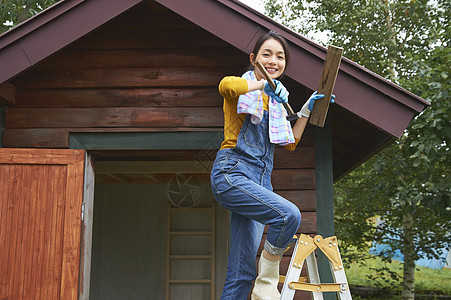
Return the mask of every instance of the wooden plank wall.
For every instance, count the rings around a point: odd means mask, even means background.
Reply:
[[[79,150],[21,149],[10,149],[0,148],[0,299],[77,299],[78,293],[79,256],[80,252],[81,208],[83,192],[84,151]]]
[[[151,7],[152,11],[144,4],[110,22],[11,82],[16,88],[16,104],[8,109],[5,116],[6,129],[4,137],[5,147],[31,147],[68,148],[68,132],[86,132],[96,128],[97,132],[110,132],[124,130],[145,131],[150,127],[176,131],[180,128],[222,128],[222,100],[217,91],[217,85],[224,74],[240,74],[247,65],[247,56],[204,30],[158,6]]]
[[[60,292],[60,278],[62,271],[61,264],[53,262],[61,258],[63,218],[63,214],[58,208],[65,199],[60,195],[52,195],[52,190],[56,189],[65,191],[66,166],[29,166],[5,165],[0,167],[0,177],[2,184],[2,189],[1,213],[3,217],[1,221],[2,227],[0,234],[3,255],[1,256],[0,267],[1,272],[0,285],[2,289],[0,296],[7,297],[36,296],[36,299],[58,299]],[[38,190],[32,189],[33,183],[33,178],[48,178],[49,176],[56,180],[43,182]],[[17,185],[11,184],[11,179],[20,181],[24,185],[28,185],[30,189],[24,189]],[[50,236],[54,237],[51,244],[49,240]],[[31,193],[35,193],[36,197],[31,197]],[[44,263],[49,258],[53,259]]]
[[[81,39],[37,66],[10,81],[16,88],[15,104],[10,106],[5,113],[4,147],[47,148],[69,148],[69,132],[133,132],[194,130],[223,130],[222,99],[217,90],[218,82],[226,75],[241,75],[249,64],[248,56],[199,27],[155,4],[142,4]],[[316,234],[316,215],[313,129],[309,127],[297,150],[291,153],[281,148],[276,150],[275,168],[273,178],[275,191],[297,204],[303,213],[301,232]],[[297,111],[308,96],[306,88],[285,77],[283,81],[290,91],[290,105]],[[284,270],[288,263],[284,257]]]
[[[298,206],[301,212],[301,225],[297,233],[301,233],[315,235],[317,231],[316,207],[315,174],[315,151],[313,138],[309,130],[301,141],[303,144],[293,152],[289,152],[280,147],[276,148],[274,163],[274,169],[272,179],[273,187],[275,192],[280,195],[291,201]],[[280,270],[280,274],[286,274],[291,257],[293,251],[286,252],[281,261]],[[297,292],[294,299],[310,299],[311,295],[306,292]],[[279,288],[283,287],[280,283]],[[263,248],[263,242],[260,247]]]

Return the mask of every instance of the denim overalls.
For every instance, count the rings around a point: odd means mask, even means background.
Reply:
[[[227,276],[221,299],[238,300],[246,300],[256,276],[256,267],[255,260],[262,237],[265,225],[269,225],[267,236],[264,246],[265,250],[274,255],[282,255],[286,247],[293,237],[300,225],[301,217],[299,210],[293,203],[274,193],[271,183],[271,174],[273,167],[274,144],[270,143],[268,131],[268,111],[264,111],[262,122],[256,125],[251,122],[251,116],[247,115],[240,131],[236,146],[231,149],[223,149],[218,152],[211,172],[211,185],[214,196],[218,203],[231,211],[231,246],[228,263]]]

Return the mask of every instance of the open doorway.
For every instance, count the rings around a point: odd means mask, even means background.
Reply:
[[[215,205],[209,182],[208,169],[194,161],[148,159],[136,161],[136,160],[99,160],[95,164],[95,182],[90,287],[89,299],[194,299],[198,300],[219,298],[226,270],[228,235],[227,230],[228,219],[226,210],[219,206]]]

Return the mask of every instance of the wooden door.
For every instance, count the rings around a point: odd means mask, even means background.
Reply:
[[[77,299],[79,274],[81,221],[81,212],[83,196],[83,183],[85,150],[57,149],[16,149],[0,148],[0,299]]]

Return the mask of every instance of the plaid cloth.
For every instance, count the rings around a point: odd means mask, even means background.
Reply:
[[[283,145],[291,144],[295,142],[290,122],[286,119],[287,113],[282,104],[269,97],[269,136],[271,143]],[[263,100],[262,93],[259,89],[251,92],[249,92],[243,95],[239,96],[237,108],[237,114],[246,113],[251,115],[251,121],[253,124],[257,124],[261,122],[263,115]],[[242,75],[242,78],[249,80],[256,80],[254,71],[249,71]]]

